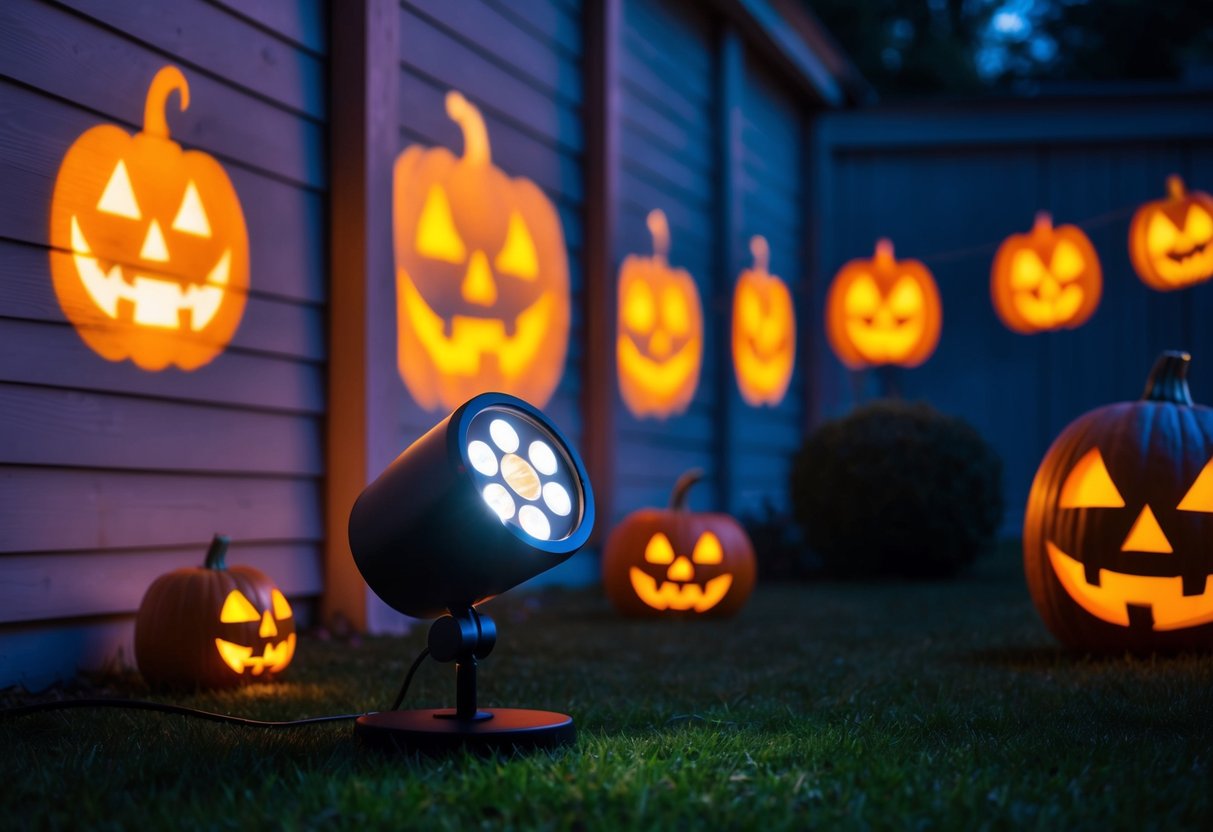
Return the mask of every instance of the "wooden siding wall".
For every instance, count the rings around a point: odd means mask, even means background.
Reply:
[[[215,2],[184,0],[113,3],[102,0],[8,0],[0,5],[0,409],[0,685],[18,682],[35,686],[75,671],[78,664],[130,657],[132,615],[151,579],[176,567],[198,565],[213,532],[225,532],[235,539],[230,561],[264,568],[306,616],[309,601],[320,593],[321,492],[325,354],[326,40],[324,0]],[[145,95],[154,73],[168,63],[181,68],[190,84],[190,109],[167,114],[173,139],[213,155],[224,166],[243,205],[250,245],[250,294],[241,324],[226,352],[196,372],[144,372],[129,362],[108,363],[90,350],[66,321],[52,288],[47,250],[51,193],[62,156],[81,133],[98,124],[113,123],[132,133],[141,128]]]
[[[904,398],[925,400],[971,421],[1000,452],[1005,466],[1008,534],[1019,534],[1028,488],[1045,450],[1063,427],[1080,414],[1103,403],[1138,398],[1154,357],[1165,348],[1182,348],[1193,352],[1192,389],[1197,402],[1213,403],[1213,332],[1203,323],[1213,317],[1213,284],[1165,294],[1149,290],[1135,276],[1127,255],[1127,229],[1135,205],[1163,197],[1165,176],[1179,172],[1191,187],[1213,191],[1213,125],[1208,98],[1009,102],[959,109],[922,107],[824,116],[816,132],[816,297],[818,310],[832,274],[850,257],[870,257],[877,236],[890,236],[900,257],[922,258],[937,278],[944,306],[943,331],[936,354],[920,368],[896,372]],[[1027,336],[1010,333],[996,318],[989,299],[989,273],[996,246],[1006,235],[1029,231],[1037,209],[1052,210],[1055,223],[1083,223],[1099,255],[1104,275],[1104,298],[1091,320],[1077,330]],[[839,415],[878,390],[872,374],[847,374],[825,344],[818,321],[813,321],[817,418]]]

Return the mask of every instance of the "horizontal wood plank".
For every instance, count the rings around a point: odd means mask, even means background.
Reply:
[[[328,28],[329,0],[292,0],[288,4],[278,0],[208,0],[236,14],[257,23],[287,40],[305,48],[318,55],[326,55],[328,51]]]
[[[521,25],[569,56],[580,56],[585,49],[580,14],[552,0],[529,0],[524,4],[508,0],[484,0],[486,6],[495,9],[504,16],[513,18]]]

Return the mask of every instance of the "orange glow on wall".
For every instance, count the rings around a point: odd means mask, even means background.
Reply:
[[[1010,235],[999,247],[991,272],[991,296],[995,311],[1008,329],[1023,334],[1078,327],[1087,321],[1097,308],[1102,290],[1101,266],[1094,247],[1085,233],[1073,224],[1054,227],[1048,212],[1039,212],[1031,233]]]
[[[826,334],[833,351],[845,365],[853,369],[889,364],[911,367],[920,365],[934,352],[942,328],[942,307],[937,287],[929,270],[918,260],[895,260],[891,241],[882,239],[877,242],[874,258],[852,260],[843,266],[833,280],[826,302]]]
[[[621,266],[618,283],[617,361],[621,395],[629,411],[637,417],[649,416],[661,419],[685,411],[693,397],[699,381],[703,346],[703,315],[699,294],[693,277],[684,269],[670,267],[667,258],[670,241],[667,219],[662,211],[654,210],[648,215],[647,224],[653,240],[653,257],[628,256]]]
[[[129,359],[144,370],[161,370],[171,365],[191,371],[215,359],[227,346],[239,325],[245,306],[249,281],[247,232],[239,199],[224,169],[214,158],[200,151],[185,151],[170,138],[165,112],[170,94],[177,92],[182,112],[189,106],[189,88],[182,72],[174,66],[165,66],[153,78],[146,97],[143,131],[132,136],[115,125],[100,125],[85,132],[69,148],[58,171],[51,206],[51,271],[54,288],[62,310],[86,344],[110,362]]]
[[[1167,178],[1168,195],[1163,199],[1144,203],[1134,215],[1129,232],[1129,255],[1137,274],[1146,285],[1161,291],[1180,289],[1206,281],[1213,277],[1213,197],[1203,191],[1186,192],[1183,181],[1177,174]]]
[[[465,152],[459,158],[444,148],[409,147],[397,158],[394,171],[393,221],[397,295],[398,371],[414,399],[426,409],[450,410],[478,393],[492,390],[514,394],[542,408],[550,399],[563,373],[570,323],[568,263],[562,228],[554,206],[534,183],[524,178],[510,178],[491,163],[489,136],[481,112],[457,91],[446,94],[446,114],[462,128]]]
[[[769,247],[764,237],[754,236],[750,243],[755,265],[740,275],[734,293],[732,320],[732,352],[739,391],[746,402],[754,406],[779,404],[784,397],[794,368],[796,345],[795,311],[790,291],[782,280],[768,272]]]

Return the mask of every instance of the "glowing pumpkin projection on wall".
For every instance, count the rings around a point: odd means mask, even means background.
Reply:
[[[510,393],[542,407],[547,403],[561,378],[567,349],[570,321],[568,263],[562,228],[554,207],[534,183],[524,178],[512,179],[492,164],[487,130],[479,110],[455,90],[446,94],[446,113],[463,131],[464,155],[458,158],[445,148],[410,147],[397,158],[394,170],[393,221],[397,292],[398,369],[413,398],[424,408],[449,410],[488,389]]]
[[[1213,648],[1213,547],[1213,409],[1193,405],[1186,380],[1188,354],[1163,353],[1151,372],[1142,401],[1108,405],[1082,415],[1065,429],[1045,455],[1030,490],[1023,530],[1025,572],[1033,601],[1049,629],[1066,645],[1086,650],[1141,651]]]
[[[230,539],[216,535],[201,568],[181,568],[157,578],[147,590],[138,611],[135,628],[135,651],[138,667],[150,685],[174,687],[227,687],[273,677],[289,666],[296,648],[295,622],[289,602],[264,573],[247,566],[226,567],[225,558]]]
[[[750,406],[777,405],[784,397],[793,371],[796,347],[795,312],[791,294],[786,284],[778,277],[768,273],[769,249],[766,239],[756,235],[750,242],[755,267],[742,273],[735,288],[732,318],[732,350],[738,387],[743,398]]]
[[[1203,192],[1186,192],[1182,179],[1175,174],[1167,179],[1168,196],[1163,199],[1146,203],[1134,214],[1129,233],[1129,248],[1131,260],[1138,275],[1147,286],[1162,291],[1179,289],[1205,281],[1213,277],[1213,197]]]
[[[930,271],[918,260],[895,260],[891,241],[882,239],[877,242],[874,256],[871,260],[856,259],[845,264],[835,276],[826,300],[826,334],[832,349],[843,363],[852,369],[891,364],[912,367],[920,365],[933,353],[939,339],[942,323],[942,309],[938,290]]]
[[[724,617],[738,612],[749,598],[755,581],[755,556],[750,540],[739,523],[727,514],[690,512],[685,505],[688,490],[704,476],[698,469],[683,474],[675,484],[668,510],[642,509],[627,516],[610,534],[603,555],[603,584],[608,596],[620,613],[632,616],[657,616]]]
[[[1064,225],[1054,228],[1048,212],[1039,212],[1031,233],[1010,235],[998,248],[991,274],[991,296],[996,313],[1010,330],[1023,334],[1077,327],[1086,322],[1098,306],[1102,288],[1102,273],[1096,251],[1086,234],[1076,226]]]
[[[667,258],[670,240],[668,224],[663,211],[653,210],[646,219],[653,242],[653,257],[628,256],[621,266],[618,284],[617,364],[621,395],[629,411],[635,416],[663,418],[684,412],[693,398],[699,380],[703,347],[703,316],[699,294],[693,277],[684,269],[670,267]]]
[[[189,87],[180,69],[167,65],[154,76],[146,97],[143,131],[132,136],[114,125],[100,125],[85,132],[71,145],[58,171],[51,206],[51,272],[55,291],[64,313],[90,348],[111,362],[129,359],[145,370],[160,370],[172,365],[190,371],[211,361],[224,350],[236,331],[245,307],[249,279],[247,231],[239,199],[223,168],[214,158],[200,151],[185,151],[170,138],[165,112],[170,93],[177,92],[182,112],[189,106]]]

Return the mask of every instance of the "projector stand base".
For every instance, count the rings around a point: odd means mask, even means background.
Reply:
[[[474,720],[459,719],[451,709],[391,711],[368,714],[358,718],[355,724],[355,737],[366,745],[390,751],[409,752],[436,755],[462,750],[476,753],[509,752],[517,750],[553,749],[574,743],[576,732],[572,717],[559,713],[527,709],[497,708],[478,711]]]

